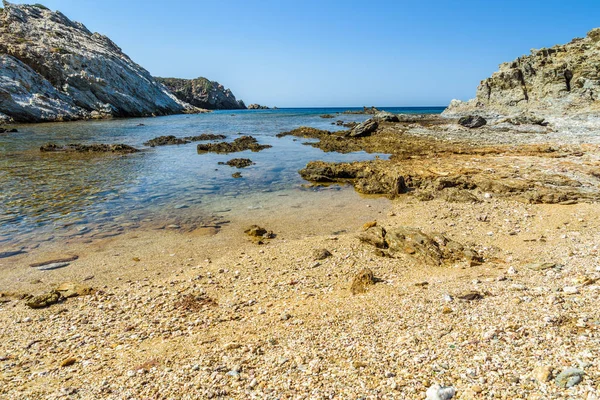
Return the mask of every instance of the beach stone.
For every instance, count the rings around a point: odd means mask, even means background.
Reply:
[[[538,382],[543,383],[544,383],[550,380],[552,376],[552,368],[548,366],[537,366],[533,371],[533,376]]]
[[[384,249],[388,247],[386,241],[385,242],[386,231],[383,227],[372,226],[358,236],[358,239],[362,242],[369,244],[376,247],[380,249]]]
[[[487,124],[487,122],[483,117],[479,116],[475,116],[469,115],[471,116],[466,116],[459,119],[458,123],[463,126],[472,129],[481,127]]]
[[[60,366],[62,367],[66,367],[74,365],[77,361],[76,359],[71,357],[72,358],[68,358],[61,362]]]
[[[56,290],[65,298],[70,298],[80,296],[84,296],[93,294],[96,291],[91,287],[72,282],[64,282],[58,286]]]
[[[332,256],[331,252],[330,252],[326,249],[322,248],[324,249],[318,249],[314,251],[313,255],[313,259],[316,260],[323,260],[328,258]]]
[[[27,306],[34,309],[39,309],[48,307],[61,301],[63,298],[59,291],[54,290],[50,292],[39,296],[34,297],[26,302]]]
[[[456,389],[453,387],[444,387],[438,384],[433,384],[426,392],[426,400],[448,400],[453,398],[456,393]]]
[[[554,268],[556,267],[556,263],[548,262],[541,262],[539,263],[533,263],[526,265],[527,268],[534,271],[541,271],[549,269]]]
[[[565,388],[569,388],[579,384],[582,380],[585,373],[583,370],[575,368],[567,368],[555,377],[555,383],[560,387]]]
[[[266,231],[268,230],[257,225],[253,225],[244,231],[248,236],[259,238],[270,238],[274,237],[274,235],[272,231]]]
[[[353,295],[364,293],[368,290],[368,287],[375,284],[375,280],[373,272],[369,268],[364,268],[355,275],[352,282],[350,289]]]

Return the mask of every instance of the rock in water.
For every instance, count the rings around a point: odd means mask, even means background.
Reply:
[[[453,398],[456,393],[455,387],[444,387],[438,384],[433,384],[426,392],[426,400],[448,400]]]
[[[589,32],[585,38],[577,38],[566,44],[532,51],[530,55],[522,56],[511,62],[501,64],[498,72],[494,73],[490,78],[483,80],[477,89],[476,98],[464,103],[454,99],[442,115],[452,117],[469,115],[473,113],[494,117],[499,115],[508,116],[530,111],[539,116],[561,116],[565,114],[590,113],[597,113],[597,103],[600,99],[600,82],[597,66],[600,62],[600,27]]]
[[[487,121],[483,118],[479,116],[467,116],[459,119],[458,123],[463,126],[471,129],[480,127],[486,125]]]
[[[191,111],[195,108],[179,100],[145,70],[124,54],[120,48],[107,37],[90,31],[81,23],[72,21],[59,12],[53,12],[40,5],[17,5],[4,1],[4,8],[0,15],[0,77],[0,120],[12,120],[22,122],[60,121],[90,118],[164,115]]]
[[[376,121],[383,122],[400,122],[400,120],[398,116],[392,113],[384,111],[382,111],[375,114],[374,118]]]
[[[246,109],[244,102],[237,100],[231,91],[215,81],[211,81],[203,77],[195,79],[161,78],[157,76],[155,79],[166,86],[179,100],[200,108],[212,110],[241,109]]]

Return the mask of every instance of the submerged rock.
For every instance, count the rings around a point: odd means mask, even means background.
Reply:
[[[161,136],[150,140],[144,143],[144,145],[152,147],[170,145],[188,144],[191,141],[181,138],[177,138],[172,135],[167,136]]]
[[[273,147],[269,145],[260,145],[254,137],[250,136],[243,136],[236,139],[232,142],[224,142],[204,144],[200,144],[196,147],[199,154],[208,152],[221,153],[225,153],[239,152],[249,150],[256,152]]]
[[[13,128],[12,129],[8,128],[4,128],[0,127],[0,133],[17,133],[18,131],[17,129]]]
[[[226,165],[230,166],[230,167],[243,168],[253,165],[255,163],[251,160],[246,158],[236,158],[230,160],[226,162]]]
[[[61,146],[51,143],[40,146],[40,152],[67,152],[90,153],[122,153],[126,154],[139,152],[140,150],[125,144],[93,144],[89,145],[77,144],[70,144]]]

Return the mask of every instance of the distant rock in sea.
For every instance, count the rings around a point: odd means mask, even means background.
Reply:
[[[476,98],[464,103],[454,99],[442,115],[451,117],[464,116],[473,114],[494,117],[528,113],[548,117],[556,117],[586,113],[598,113],[600,109],[600,34],[600,27],[589,32],[585,38],[577,38],[566,44],[538,50],[532,50],[530,55],[520,57],[514,61],[500,65],[500,70],[481,82],[477,90]]]
[[[251,110],[262,109],[269,109],[271,108],[267,106],[263,106],[258,104],[250,104],[247,108]]]
[[[194,107],[179,100],[151,76],[149,72],[131,60],[118,46],[105,36],[91,32],[82,24],[70,20],[60,12],[54,12],[41,5],[18,5],[3,1],[4,8],[0,10],[0,122],[12,120],[18,122],[62,121],[93,118],[120,117],[135,117],[172,114],[197,111]]]
[[[163,78],[155,77],[156,80],[164,85],[180,100],[200,108],[212,110],[246,109],[244,102],[236,99],[232,92],[216,81],[211,81],[203,77],[195,79]]]

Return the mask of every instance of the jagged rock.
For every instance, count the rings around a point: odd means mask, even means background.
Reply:
[[[144,145],[152,147],[170,145],[187,144],[191,142],[185,139],[179,138],[172,135],[168,136],[161,136],[150,140],[144,143]]]
[[[353,128],[348,135],[350,137],[362,137],[369,136],[376,131],[379,125],[377,121],[373,119],[369,119]]]
[[[286,132],[282,132],[276,135],[276,137],[281,138],[287,136],[292,136],[310,138],[321,138],[330,136],[335,134],[332,132],[315,128],[302,126],[291,131]]]
[[[230,160],[226,162],[226,165],[237,168],[244,168],[250,166],[254,164],[251,159],[243,158],[236,158]]]
[[[64,282],[58,286],[56,290],[60,293],[63,298],[69,298],[81,296],[85,296],[93,294],[96,291],[92,288],[87,286],[72,282]]]
[[[581,113],[597,113],[600,96],[600,70],[596,67],[600,62],[600,27],[588,32],[587,37],[574,39],[570,43],[532,51],[530,55],[520,57],[513,61],[499,65],[500,69],[489,78],[482,81],[477,90],[476,97],[468,102],[453,100],[444,113],[445,116],[462,116],[474,113],[492,117],[513,115],[527,111],[543,117],[570,115]]]
[[[26,305],[31,308],[35,309],[39,309],[48,307],[61,301],[63,298],[59,291],[54,290],[50,292],[39,296],[37,296],[32,298],[26,301]]]
[[[362,242],[369,244],[375,247],[381,249],[385,249],[389,247],[385,240],[386,230],[382,227],[374,226],[367,229],[358,236],[358,239]]]
[[[180,101],[161,84],[155,81],[149,73],[124,54],[120,48],[105,36],[91,32],[81,23],[72,21],[59,12],[52,12],[44,7],[11,4],[4,0],[4,9],[0,14],[0,95],[0,119],[27,122],[54,121],[109,117],[129,117],[174,114],[195,110],[191,106]]]
[[[458,122],[461,125],[470,129],[477,128],[481,127],[487,124],[487,122],[483,117],[479,116],[467,116],[465,117],[461,117]]]
[[[256,239],[271,239],[275,237],[275,235],[272,231],[268,231],[268,230],[257,225],[252,225],[247,229],[243,232],[245,233],[249,236]]]
[[[242,109],[246,109],[244,102],[237,100],[231,91],[215,81],[211,81],[203,77],[195,79],[163,78],[157,77],[155,79],[163,85],[180,100],[199,108],[213,110]]]
[[[374,226],[362,233],[357,237],[363,242],[372,245],[379,249],[388,249],[388,254],[392,256],[396,253],[400,253],[408,255],[426,264],[436,266],[453,263],[460,261],[465,261],[473,265],[483,261],[476,251],[467,248],[461,244],[449,239],[440,233],[426,234],[415,228],[403,227],[387,230],[382,227]]]
[[[232,142],[225,142],[202,144],[197,145],[197,152],[200,154],[207,152],[224,153],[240,152],[242,151],[249,150],[256,152],[273,147],[269,145],[260,145],[255,137],[249,136],[243,136],[236,139]]]
[[[316,249],[313,253],[313,259],[319,261],[326,259],[332,256],[331,252],[330,252],[326,249]]]
[[[350,289],[352,294],[354,295],[366,292],[370,286],[375,285],[375,278],[373,273],[369,268],[365,268],[358,272],[353,279]]]
[[[90,153],[121,153],[126,154],[139,152],[139,150],[134,148],[131,146],[123,144],[93,144],[89,145],[77,144],[70,144],[61,146],[51,143],[40,146],[40,152],[67,152]]]
[[[381,111],[377,109],[377,108],[373,106],[371,107],[363,106],[363,110],[358,111],[354,110],[348,110],[343,112],[343,114],[369,114],[374,115]]]
[[[17,133],[18,131],[18,130],[14,128],[10,129],[6,128],[1,128],[0,126],[0,133]]]
[[[267,106],[263,106],[258,104],[250,104],[247,108],[247,109],[252,110],[267,109],[271,109]]]
[[[375,120],[379,122],[400,122],[400,120],[398,116],[392,113],[384,111],[382,111],[375,114],[374,119]]]

